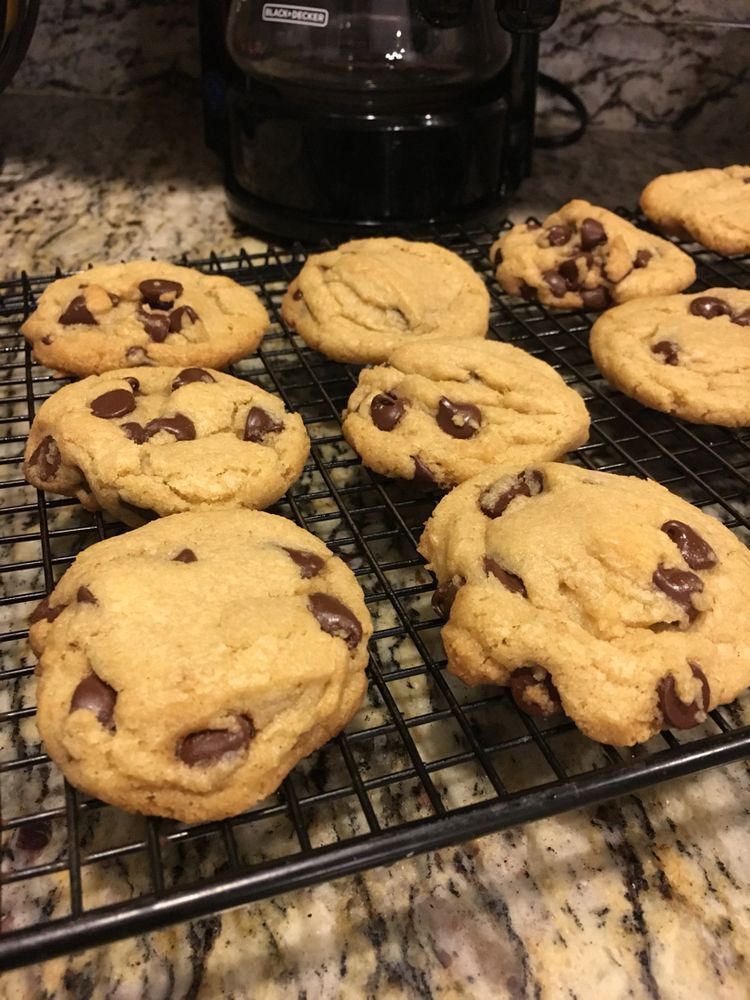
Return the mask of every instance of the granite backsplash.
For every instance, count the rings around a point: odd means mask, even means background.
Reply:
[[[738,134],[747,129],[750,116],[749,84],[750,6],[746,0],[687,0],[678,5],[672,0],[563,0],[560,18],[542,38],[542,69],[577,89],[584,100],[596,127],[615,129],[713,128],[718,117]],[[44,0],[32,46],[12,85],[15,91],[130,98],[196,91],[199,85],[198,4],[171,0],[97,0]]]

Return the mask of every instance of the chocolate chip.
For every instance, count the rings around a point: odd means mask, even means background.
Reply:
[[[44,849],[50,842],[52,830],[52,824],[50,819],[39,819],[25,824],[17,831],[15,839],[15,847],[23,851],[34,854]]]
[[[135,365],[146,365],[151,363],[151,362],[144,348],[139,346],[130,346],[125,353],[126,359]]]
[[[173,310],[169,316],[169,326],[170,332],[181,332],[185,326],[192,325],[199,321],[199,315],[189,306],[185,305]]]
[[[512,500],[519,496],[536,496],[544,490],[544,480],[541,472],[534,469],[529,469],[517,475],[508,487],[498,494],[498,482],[492,484],[483,491],[479,498],[479,506],[483,513],[492,520],[501,516]]]
[[[98,325],[94,315],[89,311],[84,295],[78,295],[72,299],[68,306],[60,316],[58,322],[63,325],[73,325],[77,324],[86,325]]]
[[[216,381],[209,372],[201,368],[192,367],[182,370],[172,382],[171,387],[173,391],[185,385],[197,382],[212,383]]]
[[[495,270],[503,263],[503,255],[500,247],[497,247],[494,252],[492,259],[492,265]]]
[[[438,481],[433,473],[418,456],[411,456],[414,462],[414,473],[412,481],[424,486],[432,486],[439,485]]]
[[[708,569],[716,565],[717,557],[711,546],[688,525],[678,520],[669,520],[662,525],[661,529],[679,549],[687,565],[692,569]]]
[[[608,308],[611,304],[611,297],[607,288],[602,285],[592,289],[582,289],[580,293],[584,306],[589,309],[594,310],[602,310]]]
[[[378,394],[373,397],[370,406],[370,415],[375,426],[380,430],[390,432],[396,427],[403,417],[405,410],[405,403],[392,393],[388,392]]]
[[[48,598],[44,598],[39,604],[29,618],[29,625],[34,624],[44,619],[50,623],[52,622],[66,609],[67,605],[63,604],[55,606],[50,606]]]
[[[541,228],[541,224],[536,220],[532,218],[526,219],[526,226],[528,230],[535,230]]]
[[[148,436],[144,427],[140,424],[136,422],[128,422],[120,425],[120,428],[130,440],[139,445],[145,443]]]
[[[575,291],[579,288],[580,282],[576,259],[568,259],[560,264],[558,270],[565,282],[567,290],[571,291]]]
[[[658,342],[651,347],[651,352],[662,357],[665,364],[675,366],[679,364],[678,346],[675,342],[663,340]]]
[[[300,301],[303,297],[303,293],[301,289],[297,288],[293,293],[292,298],[296,301]]]
[[[176,440],[191,440],[196,438],[196,429],[191,419],[184,415],[178,413],[171,417],[163,417],[152,419],[145,427],[146,438],[150,438],[163,431],[172,434]]]
[[[133,393],[124,389],[113,389],[96,398],[89,404],[92,414],[103,419],[112,419],[122,417],[133,411],[136,405]]]
[[[206,766],[215,764],[223,757],[245,750],[255,734],[255,727],[249,717],[242,715],[236,717],[236,729],[206,729],[189,734],[180,741],[176,750],[177,756],[189,766]]]
[[[536,289],[529,285],[523,280],[520,285],[519,293],[526,301],[535,302],[537,301],[537,293]]]
[[[436,613],[442,617],[447,618],[459,589],[466,583],[465,578],[461,577],[456,577],[445,583],[438,586],[434,592],[431,600],[432,606]]]
[[[55,339],[51,336],[48,335],[41,338],[41,343],[48,346],[52,344],[54,340]]]
[[[125,381],[130,385],[133,393],[137,395],[140,389],[140,383],[138,379],[134,377],[125,377]]]
[[[355,649],[362,637],[362,629],[359,622],[347,606],[331,595],[324,593],[318,592],[310,595],[308,599],[308,607],[324,632],[344,639],[349,649]]]
[[[283,429],[283,424],[261,407],[252,406],[247,415],[243,437],[245,441],[256,443],[262,443],[268,434],[279,432]]]
[[[636,254],[633,263],[633,267],[636,269],[640,269],[646,267],[652,258],[653,254],[647,250],[639,250]]]
[[[54,438],[48,435],[44,437],[29,459],[29,466],[34,466],[40,479],[46,481],[54,478],[61,464],[61,454]]]
[[[527,597],[527,592],[523,581],[517,576],[508,572],[500,566],[500,564],[490,557],[485,557],[483,563],[483,567],[487,575],[492,575],[501,582],[506,589],[513,593],[520,593],[523,597]]]
[[[457,403],[444,396],[439,399],[436,421],[441,430],[452,437],[463,440],[473,437],[480,429],[482,422],[481,412],[477,406],[469,403]]]
[[[555,225],[550,228],[547,235],[550,246],[562,246],[568,242],[573,234],[573,228],[567,225]]]
[[[170,326],[169,317],[160,313],[149,313],[139,307],[136,316],[143,326],[145,331],[154,342],[160,343],[164,341],[170,332]]]
[[[606,233],[601,223],[595,219],[588,217],[581,222],[580,229],[580,240],[582,249],[587,251],[607,241]]]
[[[743,327],[750,326],[750,307],[742,312],[734,316],[731,320],[732,323]]]
[[[535,665],[517,668],[511,675],[509,679],[509,685],[512,697],[518,708],[527,714],[536,717],[548,717],[555,714],[561,710],[560,698],[548,672],[544,668]],[[533,688],[541,691],[542,699],[538,700],[532,697]]]
[[[670,568],[660,565],[652,576],[652,583],[669,598],[682,608],[691,623],[697,617],[698,613],[692,602],[692,594],[702,592],[704,588],[703,582],[696,574],[675,568]]]
[[[325,564],[325,559],[310,551],[283,547],[284,550],[298,567],[300,571],[300,575],[302,579],[308,579],[317,576]]]
[[[106,728],[110,730],[115,730],[113,715],[117,697],[116,691],[98,677],[95,673],[91,673],[78,684],[73,694],[70,705],[71,712],[81,709],[89,710],[94,713],[98,721]]]
[[[702,296],[692,300],[688,311],[693,315],[704,318],[711,319],[723,315],[731,315],[731,308],[725,300],[712,296]]]
[[[114,293],[108,291],[107,294],[113,307],[116,307],[120,302],[120,297]]]
[[[175,299],[179,298],[183,291],[183,287],[180,283],[166,279],[149,279],[141,282],[138,287],[143,299],[151,308],[159,310],[170,310]]]
[[[659,704],[665,724],[672,728],[683,729],[691,728],[698,723],[704,721],[710,701],[710,688],[706,677],[701,668],[691,661],[690,665],[693,677],[700,681],[701,689],[699,696],[689,704],[682,702],[677,693],[675,680],[673,674],[668,674],[659,681],[657,688]]]
[[[556,298],[560,298],[564,297],[567,291],[567,283],[564,277],[558,271],[552,270],[545,270],[542,276],[552,293]]]
[[[98,605],[98,601],[92,592],[86,586],[82,586],[78,588],[76,599],[78,603],[86,603],[94,605]]]
[[[192,549],[186,548],[179,552],[176,556],[173,557],[173,561],[178,561],[182,563],[191,563],[197,561],[197,557]]]

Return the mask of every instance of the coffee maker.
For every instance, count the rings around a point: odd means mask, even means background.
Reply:
[[[314,241],[385,232],[417,232],[426,227],[481,218],[490,223],[507,196],[530,171],[533,144],[539,33],[553,23],[559,11],[559,0],[310,0],[305,4],[239,0],[201,4],[201,33],[207,142],[225,159],[227,199],[231,213],[257,230],[279,237]]]

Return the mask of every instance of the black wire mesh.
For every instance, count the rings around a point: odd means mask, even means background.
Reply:
[[[356,370],[326,360],[283,329],[278,311],[281,296],[307,256],[302,247],[184,263],[228,276],[256,290],[269,309],[274,324],[259,353],[234,365],[234,373],[276,393],[303,416],[314,447],[302,478],[274,509],[319,535],[356,572],[375,622],[366,702],[346,731],[295,769],[274,797],[232,820],[193,826],[125,814],[70,788],[44,753],[35,724],[34,662],[27,645],[26,618],[84,546],[125,529],[66,500],[47,496],[24,483],[20,465],[28,426],[41,403],[62,381],[33,362],[16,329],[53,275],[0,284],[0,377],[3,433],[0,445],[2,661],[0,687],[0,969],[38,960],[335,877],[641,787],[649,783],[738,758],[750,750],[749,712],[741,702],[713,711],[704,725],[688,732],[666,732],[629,751],[587,741],[566,719],[537,722],[519,713],[503,689],[467,688],[446,672],[437,619],[429,603],[434,584],[415,551],[419,533],[437,498],[368,472],[342,438],[338,417],[356,380]],[[432,237],[460,254],[487,278],[492,296],[491,335],[521,347],[556,367],[586,401],[592,417],[591,438],[571,459],[589,468],[652,477],[726,523],[746,541],[750,535],[750,431],[690,425],[638,405],[614,390],[598,375],[588,350],[589,315],[557,312],[504,295],[492,280],[487,255],[492,234],[482,229],[436,230]],[[718,284],[750,288],[750,258],[729,260],[695,248],[700,288]]]

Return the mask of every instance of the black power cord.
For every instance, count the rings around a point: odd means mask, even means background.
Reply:
[[[585,132],[589,122],[589,117],[586,107],[581,99],[572,88],[545,73],[539,72],[538,77],[539,87],[563,99],[572,109],[578,121],[576,127],[567,132],[550,135],[536,135],[535,140],[535,147],[549,149],[560,148],[572,144],[581,138]]]

